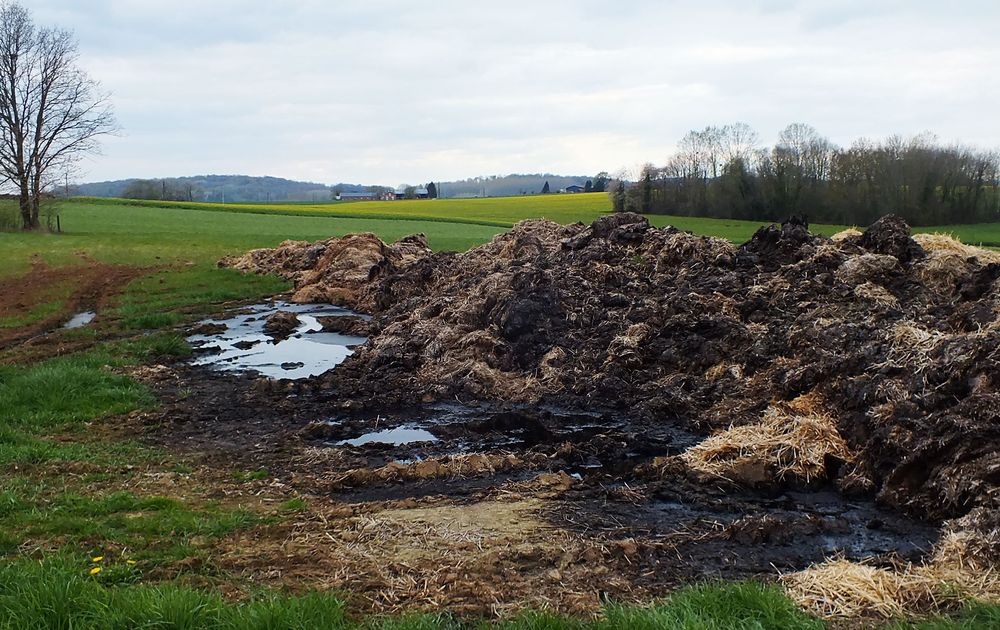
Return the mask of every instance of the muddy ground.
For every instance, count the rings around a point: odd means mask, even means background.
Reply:
[[[149,269],[105,264],[80,253],[76,264],[51,268],[40,256],[32,257],[30,270],[25,275],[0,281],[0,312],[6,317],[18,319],[24,318],[25,324],[0,327],[0,358],[14,350],[18,360],[35,360],[49,356],[70,352],[88,343],[84,340],[62,340],[53,346],[53,338],[46,334],[68,321],[76,313],[105,311],[112,307],[119,294],[129,282],[151,271]],[[32,317],[31,311],[51,305],[41,317]]]
[[[678,454],[702,438],[669,426],[653,427],[616,409],[580,411],[523,404],[445,402],[371,412],[331,412],[336,401],[317,382],[276,381],[180,364],[143,369],[136,375],[152,385],[164,404],[158,412],[135,414],[131,423],[152,443],[196,455],[211,466],[250,471],[264,470],[283,496],[305,496],[313,510],[299,522],[243,534],[226,546],[223,563],[244,577],[269,584],[344,589],[362,609],[384,611],[445,606],[462,613],[493,615],[530,606],[548,606],[576,614],[596,612],[604,600],[645,601],[695,580],[777,576],[838,555],[893,566],[921,560],[937,539],[938,528],[876,505],[872,498],[845,499],[832,485],[755,491],[691,481],[683,473],[668,479],[647,469],[656,458]],[[430,431],[439,441],[395,446],[385,444],[345,445],[340,442],[402,426]]]

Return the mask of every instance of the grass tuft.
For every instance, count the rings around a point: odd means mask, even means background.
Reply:
[[[775,630],[796,629],[810,630],[824,628],[823,623],[809,616],[784,595],[780,588],[755,582],[743,582],[728,584],[704,584],[685,588],[672,595],[663,603],[652,608],[624,607],[611,607],[606,612],[606,618],[598,624],[598,628],[631,628],[639,630],[667,628],[708,630],[719,629]]]
[[[146,388],[127,377],[114,373],[107,368],[113,365],[121,365],[122,361],[103,353],[88,353],[50,360],[27,368],[4,366],[0,367],[0,417],[5,418],[9,426],[41,429],[63,426],[152,406],[155,401]]]

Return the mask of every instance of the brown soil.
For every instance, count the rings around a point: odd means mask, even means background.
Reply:
[[[584,412],[527,405],[434,405],[369,413],[337,413],[337,424],[325,424],[336,407],[318,383],[264,380],[177,365],[140,368],[132,373],[152,386],[163,402],[161,410],[134,414],[126,425],[152,442],[193,456],[209,469],[268,470],[269,477],[253,490],[253,497],[274,504],[295,496],[306,498],[309,509],[290,520],[238,534],[218,543],[211,560],[246,581],[301,590],[331,588],[347,594],[358,611],[448,610],[475,615],[497,615],[539,605],[576,614],[594,614],[605,600],[646,602],[694,579],[775,577],[778,572],[804,568],[838,552],[855,559],[873,557],[886,564],[920,560],[934,542],[938,529],[880,508],[868,499],[846,500],[828,487],[745,490],[679,476],[650,475],[655,458],[681,452],[700,438],[682,431],[652,428],[614,410]],[[415,422],[432,428],[440,442],[399,446],[336,447],[336,442],[369,431]]]
[[[83,341],[47,338],[46,334],[70,318],[74,313],[89,310],[99,313],[112,305],[112,301],[129,282],[149,271],[140,268],[103,264],[80,253],[80,264],[52,268],[37,256],[32,259],[31,270],[21,277],[0,279],[0,315],[7,317],[23,317],[34,307],[53,300],[51,296],[58,291],[60,285],[69,286],[68,297],[62,299],[59,310],[39,321],[15,328],[0,328],[0,352],[16,347],[21,358],[61,354],[78,348]]]

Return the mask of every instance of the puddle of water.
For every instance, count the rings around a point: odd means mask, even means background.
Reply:
[[[96,313],[92,311],[85,311],[76,314],[68,321],[63,325],[63,329],[75,329],[80,328],[90,323],[96,317]]]
[[[567,442],[575,446],[567,462],[567,471],[586,477],[626,473],[643,461],[656,456],[679,453],[690,444],[699,441],[696,436],[668,423],[652,426],[647,423],[637,425],[625,416],[606,411],[580,411],[545,405],[467,405],[449,402],[441,402],[420,406],[380,410],[378,420],[366,412],[356,415],[349,413],[325,419],[310,436],[328,446],[340,446],[357,443],[349,439],[364,434],[361,439],[397,448],[396,458],[443,456],[477,452],[533,449],[549,454],[556,452]],[[379,427],[401,427],[408,431],[419,431],[420,440],[403,432],[404,439],[373,439],[369,436],[384,436]]]
[[[353,348],[364,343],[367,338],[322,332],[322,327],[317,318],[321,316],[356,316],[352,311],[328,305],[303,305],[278,302],[250,307],[232,318],[204,320],[202,324],[223,324],[227,329],[217,334],[200,334],[187,337],[192,346],[217,347],[218,352],[196,358],[192,363],[212,367],[219,370],[240,372],[253,371],[271,378],[300,379],[319,375],[337,366],[353,353]],[[293,312],[299,317],[300,325],[288,339],[278,341],[264,334],[263,328],[268,317],[279,310]]]
[[[383,444],[397,446],[403,446],[417,443],[438,442],[438,438],[428,431],[423,429],[408,427],[399,427],[394,429],[389,429],[365,434],[357,438],[341,441],[337,445],[361,446],[367,444]]]

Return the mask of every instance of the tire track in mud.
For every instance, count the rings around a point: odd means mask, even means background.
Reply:
[[[0,329],[0,352],[17,347],[18,354],[28,346],[36,346],[31,351],[32,357],[44,356],[46,350],[37,348],[46,344],[45,335],[67,320],[73,314],[83,310],[103,311],[112,305],[112,300],[133,280],[149,273],[152,269],[101,263],[82,253],[77,253],[80,264],[52,267],[37,255],[33,257],[30,271],[22,276],[0,280],[0,314],[7,317],[25,316],[32,308],[51,300],[60,302],[58,309],[38,321],[19,326]],[[53,348],[53,352],[66,352],[68,347]],[[64,298],[59,295],[61,287],[66,287]],[[67,345],[64,339],[59,345]]]

